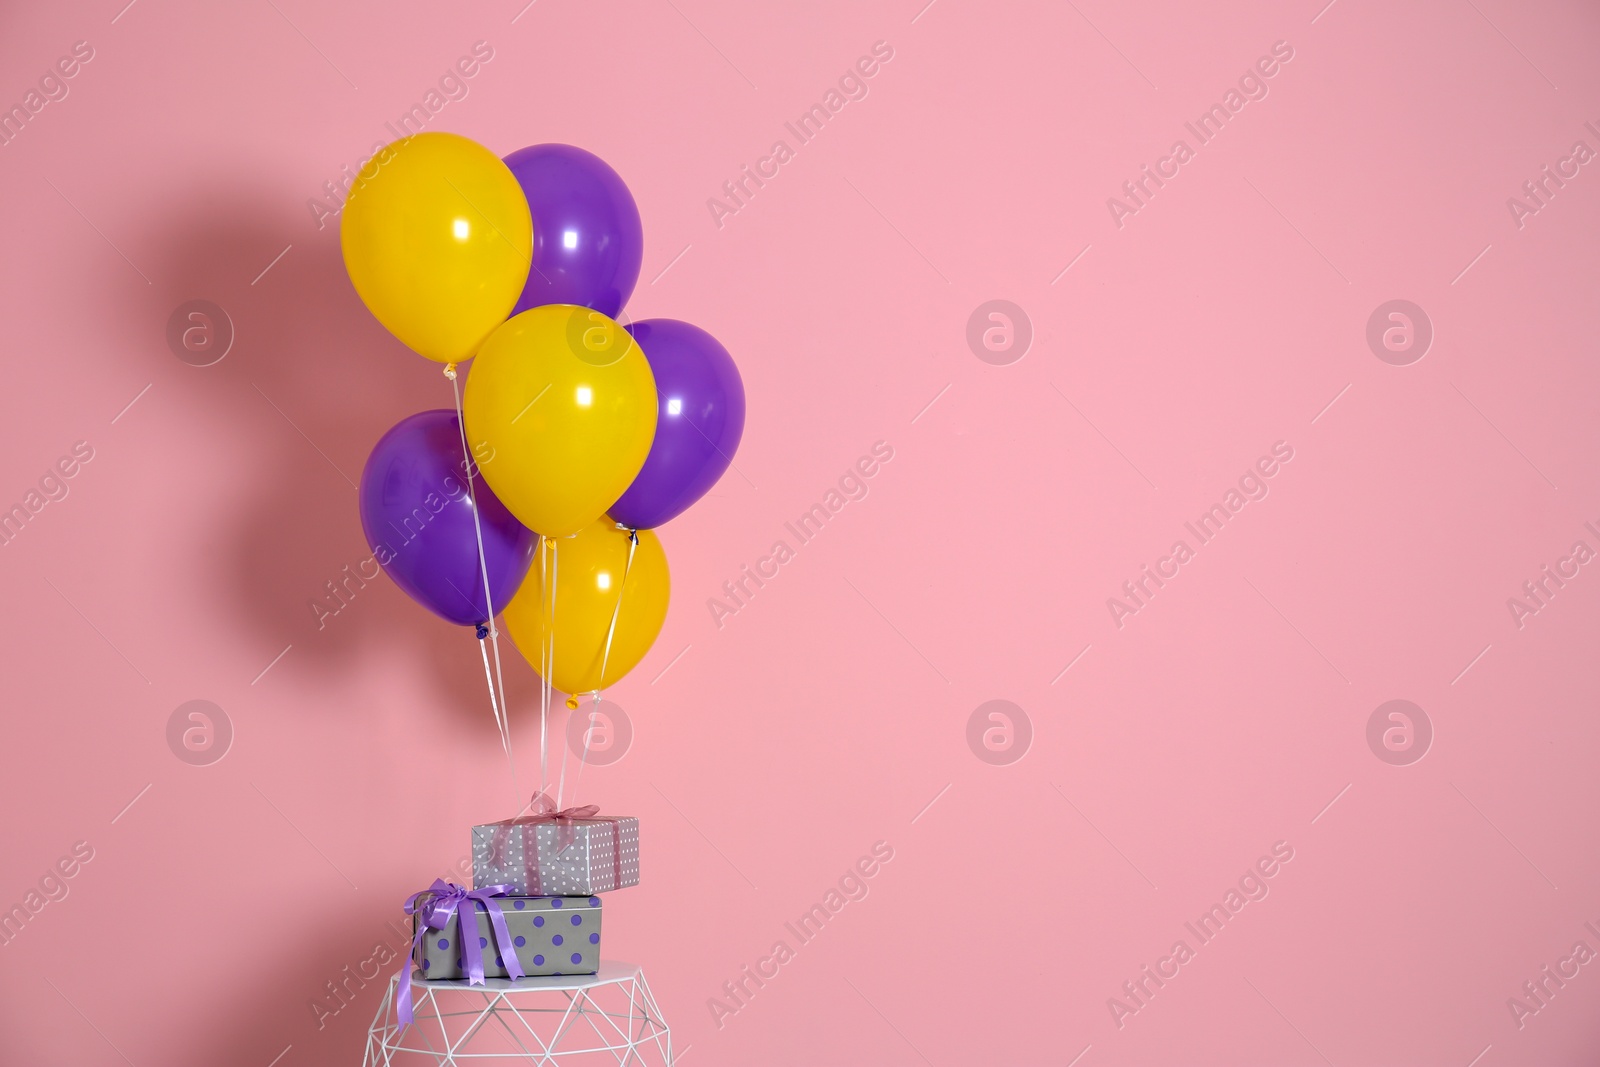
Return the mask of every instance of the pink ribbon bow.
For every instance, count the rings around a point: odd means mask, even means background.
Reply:
[[[598,815],[599,806],[594,804],[557,809],[555,799],[542,790],[535,793],[530,800],[530,807],[537,809],[533,813],[515,818],[510,823],[517,824],[547,821],[563,821],[592,818]]]
[[[575,840],[578,820],[599,820],[609,823],[612,829],[613,847],[614,889],[620,885],[620,817],[599,815],[599,806],[594,804],[557,809],[557,803],[547,792],[540,790],[533,795],[529,805],[535,811],[499,823],[491,845],[491,862],[498,868],[505,863],[505,848],[509,840],[511,828],[515,826],[551,822],[558,826],[558,853],[567,850]],[[537,842],[533,847],[524,847],[524,865],[526,885],[531,893],[536,883],[540,891],[546,890],[540,875]]]

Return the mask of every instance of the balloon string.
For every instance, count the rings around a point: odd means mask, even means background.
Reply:
[[[487,652],[483,651],[483,656],[485,661],[486,677],[491,703],[491,711],[494,716],[497,732],[501,736],[504,748],[505,734],[503,722],[503,714],[499,705],[492,675],[489,668]],[[480,643],[480,649],[484,649],[488,635],[488,627],[479,623],[476,629],[476,636]]]
[[[509,706],[504,683],[501,657],[497,631],[492,628],[495,672],[500,692],[501,712],[504,725],[505,748],[514,791],[520,798],[521,792],[517,785],[517,778],[514,760],[514,752],[510,737],[509,716]]]
[[[452,383],[458,422],[463,448],[464,464],[473,511],[475,535],[481,575],[483,579],[487,616],[486,625],[479,625],[480,641],[485,627],[494,646],[496,677],[490,685],[492,709],[496,712],[497,724],[500,730],[503,749],[506,755],[514,794],[519,794],[509,723],[509,706],[506,699],[494,607],[487,568],[481,528],[481,512],[476,500],[474,466],[466,438],[459,386],[455,373],[454,364],[446,367],[446,375]],[[484,649],[483,656],[488,675],[488,655]],[[498,699],[496,699],[496,682],[498,686]]]
[[[542,706],[541,713],[541,791],[548,786],[548,725],[552,699],[550,677],[550,631],[552,627],[553,601],[550,585],[555,568],[552,559],[542,589],[543,602],[544,624],[540,645],[540,666]],[[547,555],[553,557],[555,551],[554,543],[546,540]]]
[[[558,809],[562,807],[564,803],[563,797],[564,793],[567,763],[567,757],[570,744],[563,744],[561,751],[561,760],[557,794],[557,803]],[[570,727],[570,717],[574,713],[568,710],[568,722]]]
[[[618,621],[622,601],[631,567],[638,544],[638,534],[636,529],[625,527],[618,523],[618,528],[628,532],[629,546],[624,569],[620,582],[612,617],[609,624],[603,649],[600,673],[595,694],[597,702],[600,690],[605,686],[605,671],[608,664],[609,655]]]
[[[555,610],[559,565],[558,545],[554,539],[543,538],[541,542],[541,604],[544,626],[540,651],[541,703],[540,727],[541,768],[540,789],[545,790],[549,782],[548,761],[548,727],[553,701],[553,684],[550,679],[553,672],[554,656],[553,618]],[[549,549],[548,568],[543,550],[546,545]]]
[[[605,671],[608,664],[609,654],[620,612],[620,606],[638,543],[637,530],[617,524],[618,528],[626,531],[629,539],[629,547],[613,613],[609,624],[603,651],[598,686],[593,692],[593,704],[597,706],[601,701],[601,691],[605,684]],[[584,729],[584,746],[575,771],[572,803],[575,804],[582,774],[586,765],[592,729]],[[564,791],[566,752],[564,748],[562,764],[562,790]],[[562,801],[558,791],[558,805]]]
[[[491,672],[487,646],[488,642],[480,638],[479,646],[483,661],[491,702],[491,706],[495,711],[497,728],[501,726],[503,712],[498,708],[497,704],[494,681]],[[505,735],[501,727],[501,734],[503,742]],[[513,769],[513,785],[515,785],[514,767]]]
[[[540,685],[540,767],[539,792],[545,792],[548,779],[547,719],[549,712],[548,673],[545,653],[550,625],[549,596],[549,570],[547,559],[552,544],[542,536],[539,545],[540,567],[541,627],[537,669]]]
[[[593,712],[591,712],[588,726],[584,731],[583,751],[577,766],[572,797],[572,806],[576,806],[579,786],[584,768],[587,763],[593,724]],[[600,693],[595,691],[593,706],[597,706],[600,702]]]
[[[547,644],[546,699],[545,721],[548,724],[550,714],[555,705],[554,698],[555,690],[553,679],[555,652],[554,619],[558,604],[559,569],[559,547],[557,541],[551,540],[550,614],[545,636]],[[561,808],[559,790],[557,808]],[[545,778],[548,782],[548,771]]]
[[[444,374],[451,384],[463,452],[464,466],[472,508],[478,560],[483,581],[487,619],[488,635],[494,645],[496,670],[499,684],[497,699],[495,678],[489,678],[491,705],[507,759],[514,793],[518,793],[515,765],[509,730],[509,709],[506,704],[495,614],[482,534],[480,510],[476,499],[474,465],[466,433],[460,387],[454,362],[445,365]],[[488,652],[481,648],[487,677],[489,673]]]

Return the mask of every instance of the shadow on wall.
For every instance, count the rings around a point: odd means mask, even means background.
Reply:
[[[249,479],[248,491],[218,486],[217,499],[246,501],[195,540],[213,549],[198,565],[212,570],[218,603],[204,606],[225,625],[249,631],[244,642],[275,650],[292,644],[292,669],[328,681],[356,675],[356,665],[367,658],[419,665],[417,703],[462,716],[492,733],[482,668],[472,631],[445,623],[413,602],[375,570],[356,512],[356,484],[372,444],[396,421],[421,409],[453,406],[452,394],[440,366],[405,349],[366,311],[344,273],[336,224],[320,231],[282,226],[282,192],[218,181],[165,201],[186,205],[181,212],[161,218],[143,246],[155,292],[127,306],[124,316],[139,336],[165,337],[173,309],[198,298],[214,302],[231,318],[234,338],[225,356],[208,366],[182,365],[214,358],[203,352],[183,360],[169,352],[177,373],[164,375],[180,391],[179,410],[193,411],[198,431],[210,426],[250,458],[237,477]],[[526,670],[514,648],[502,641],[507,671]]]

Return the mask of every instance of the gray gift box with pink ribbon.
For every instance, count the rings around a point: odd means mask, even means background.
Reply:
[[[597,972],[601,941],[601,903],[598,897],[538,897],[504,896],[481,903],[466,899],[441,929],[419,929],[413,959],[426,979],[458,979],[470,977],[464,935],[477,941],[479,963],[485,978],[509,977],[504,955],[508,948],[514,953],[523,973],[529,976],[589,974]],[[488,913],[488,906],[499,910],[510,945],[506,945]],[[421,914],[414,916],[414,925],[421,927],[425,920]],[[462,929],[464,919],[470,933]]]
[[[500,822],[474,826],[472,851],[475,885],[512,885],[516,894],[532,896],[585,896],[635,885],[639,882],[639,825],[636,817],[600,816],[594,806],[559,811],[547,810]]]

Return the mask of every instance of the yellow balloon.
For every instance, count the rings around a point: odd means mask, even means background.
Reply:
[[[512,310],[524,287],[531,262],[532,222],[525,196],[510,169],[488,149],[459,135],[430,131],[405,138],[379,151],[362,169],[342,211],[341,242],[347,273],[365,305],[390,332],[419,354],[441,363],[467,360]]]
[[[497,497],[523,524],[547,537],[566,537],[589,526],[622,495],[641,469],[653,440],[657,418],[657,397],[652,371],[638,343],[614,321],[599,312],[571,305],[543,305],[514,316],[492,334],[474,360],[465,389],[464,410],[467,433],[482,473]]]
[[[515,597],[503,609],[503,619],[519,651],[541,674],[546,634],[552,636],[552,665],[546,679],[557,689],[570,694],[600,691],[630,672],[650,649],[664,622],[671,588],[667,561],[658,537],[650,530],[638,530],[639,543],[628,565],[629,537],[605,516],[571,537],[542,539],[536,560]],[[616,622],[608,654],[605,643],[615,613]]]

